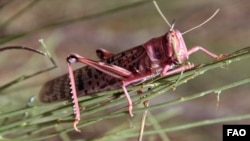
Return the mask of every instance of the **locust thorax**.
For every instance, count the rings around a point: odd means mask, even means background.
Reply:
[[[174,54],[172,54],[172,57],[177,60],[179,64],[181,64],[188,59],[188,55],[187,48],[185,44],[184,40],[182,36],[182,34],[179,30],[173,29],[171,30],[167,33],[168,47],[167,45],[168,50],[171,50],[172,50]],[[169,52],[171,51],[167,51]]]

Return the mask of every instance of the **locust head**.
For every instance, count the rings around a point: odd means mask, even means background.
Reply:
[[[219,9],[216,10],[212,16],[211,16],[206,20],[202,23],[186,31],[181,33],[179,30],[174,29],[175,20],[171,25],[168,21],[165,16],[164,16],[157,3],[155,0],[153,0],[153,2],[158,12],[163,19],[170,28],[169,33],[168,31],[166,36],[167,40],[167,48],[164,48],[164,49],[168,59],[169,58],[177,60],[177,63],[181,64],[188,59],[189,55],[188,51],[185,44],[184,40],[182,36],[183,35],[191,31],[200,27],[212,19],[219,11]]]
[[[188,59],[188,55],[187,48],[185,44],[184,40],[182,36],[182,34],[179,30],[173,29],[171,29],[167,34],[168,45],[168,49],[172,50],[173,53],[171,57],[172,57],[177,60],[179,64],[181,64]]]

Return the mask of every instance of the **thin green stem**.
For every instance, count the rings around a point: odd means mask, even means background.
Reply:
[[[30,51],[38,54],[47,56],[53,65],[52,67],[38,71],[34,73],[26,75],[21,76],[13,80],[2,86],[0,86],[0,92],[18,83],[22,81],[36,76],[42,73],[44,73],[56,68],[57,66],[55,62],[51,56],[44,42],[42,41],[44,40],[39,40],[39,41],[42,45],[42,46],[45,51],[46,52],[44,52],[37,50],[27,47],[23,46],[12,46],[1,48],[0,47],[0,52],[13,49],[18,49]]]
[[[0,44],[3,44],[12,40],[20,38],[24,36],[26,36],[42,31],[49,29],[54,29],[58,27],[60,27],[77,22],[82,21],[84,21],[97,18],[111,14],[128,9],[140,6],[147,3],[151,2],[153,0],[145,0],[137,2],[136,2],[126,5],[118,7],[111,9],[98,13],[90,15],[87,15],[81,16],[77,18],[70,19],[63,21],[52,23],[37,28],[26,32],[10,35],[3,37],[1,37],[0,42]]]
[[[7,27],[6,26],[10,25],[12,21],[16,20],[16,19],[24,13],[26,12],[36,4],[37,4],[37,2],[41,1],[39,0],[34,0],[32,1],[26,6],[22,9],[18,11],[16,11],[16,14],[15,14],[7,20],[0,25],[1,30],[2,29]]]

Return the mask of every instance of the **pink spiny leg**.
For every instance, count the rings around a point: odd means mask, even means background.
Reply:
[[[73,58],[68,58],[67,61],[68,70],[69,74],[70,84],[72,96],[74,107],[74,108],[75,120],[73,124],[75,131],[80,132],[81,132],[77,127],[78,122],[79,124],[80,118],[80,110],[77,97],[75,84],[73,72],[72,67],[71,68],[70,64],[75,62],[78,61]]]
[[[81,131],[78,129],[77,128],[77,124],[79,123],[80,119],[80,110],[78,102],[76,90],[74,77],[72,68],[70,64],[78,62],[80,62],[88,65],[113,77],[121,80],[122,82],[122,87],[124,91],[126,97],[128,101],[129,111],[130,116],[133,116],[132,111],[132,102],[130,97],[127,91],[126,86],[133,82],[134,81],[130,81],[126,82],[125,80],[128,78],[133,76],[132,72],[130,72],[130,71],[115,65],[104,63],[106,62],[98,62],[81,56],[77,54],[71,54],[67,59],[68,68],[70,81],[71,88],[74,107],[75,120],[73,126],[74,124],[74,129],[79,132]]]
[[[127,78],[132,75],[132,74],[133,73],[128,70],[123,68],[116,65],[105,63],[107,62],[101,62],[100,60],[100,62],[89,59],[81,56],[77,54],[72,54],[67,58],[73,58],[77,61],[75,62],[80,62],[88,65],[113,77],[121,80],[125,80]]]
[[[194,46],[196,47],[192,47],[192,48],[188,50],[188,56],[195,52],[198,52],[196,51],[200,50],[209,56],[215,59],[220,59],[226,56],[227,55],[223,54],[217,55],[207,50],[200,46]]]

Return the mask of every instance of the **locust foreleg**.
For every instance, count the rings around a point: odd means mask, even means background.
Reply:
[[[193,47],[192,48],[188,50],[188,56],[200,50],[201,51],[211,57],[215,59],[220,59],[228,55],[224,54],[217,55],[211,52],[200,46],[195,46]]]

